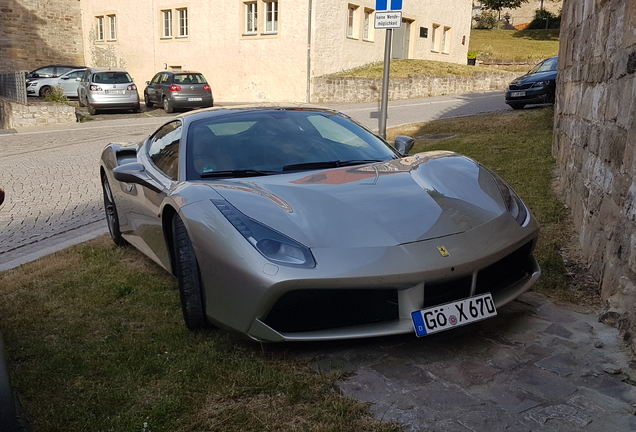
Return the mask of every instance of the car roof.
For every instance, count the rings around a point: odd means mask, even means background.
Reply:
[[[110,68],[96,67],[92,67],[90,68],[86,68],[88,69],[92,72],[110,72],[108,71],[117,72],[127,72],[125,69],[121,68]]]

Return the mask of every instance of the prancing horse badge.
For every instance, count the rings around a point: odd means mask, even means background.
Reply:
[[[437,247],[437,248],[439,252],[443,257],[447,257],[450,256],[449,252],[447,250],[444,246]]]

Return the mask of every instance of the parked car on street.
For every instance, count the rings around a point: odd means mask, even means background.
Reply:
[[[87,106],[89,114],[94,115],[99,111],[106,110],[129,109],[139,113],[140,109],[140,101],[136,85],[128,72],[123,69],[95,68],[88,68],[84,73],[78,87],[78,101],[80,106]]]
[[[63,74],[72,70],[77,69],[83,68],[86,66],[75,65],[77,66],[69,65],[49,65],[34,70],[28,73],[26,77],[27,82],[37,79],[57,77]]]
[[[86,68],[77,69],[64,73],[58,77],[53,78],[41,78],[30,82],[27,86],[27,95],[43,97],[54,87],[59,86],[63,89],[63,95],[67,97],[77,97],[77,91],[81,78],[85,72]]]
[[[146,82],[146,87],[144,91],[144,99],[146,107],[151,107],[156,104],[161,105],[166,112],[170,113],[177,109],[185,109],[213,107],[213,96],[210,86],[202,73],[185,71],[175,72],[162,71],[156,74],[151,81]]]
[[[116,244],[130,243],[177,277],[183,316],[188,329],[201,329],[211,324],[234,330],[258,341],[334,340],[410,333],[422,336],[494,316],[498,309],[529,289],[541,275],[533,253],[539,234],[539,225],[514,190],[494,172],[465,156],[444,150],[407,155],[415,140],[398,136],[393,146],[340,112],[318,107],[290,104],[264,107],[256,105],[203,109],[172,118],[140,144],[110,143],[103,151],[100,164],[105,213],[111,237]]]
[[[535,104],[554,103],[558,62],[558,57],[555,56],[542,61],[534,67],[526,74],[513,80],[510,84],[505,94],[505,103],[514,109],[521,109],[530,104]]]

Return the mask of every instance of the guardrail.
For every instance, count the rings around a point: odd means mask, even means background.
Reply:
[[[26,80],[24,72],[11,72],[0,74],[0,96],[27,104]]]

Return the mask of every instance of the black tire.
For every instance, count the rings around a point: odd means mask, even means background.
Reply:
[[[108,226],[111,238],[115,244],[122,246],[126,243],[121,234],[117,210],[109,184],[107,177],[104,174],[102,181],[104,204],[104,208]]]
[[[163,102],[163,108],[166,113],[173,113],[174,111],[174,109],[167,98],[164,97]]]
[[[172,220],[172,227],[175,267],[178,283],[183,316],[187,328],[191,330],[200,330],[210,327],[205,310],[206,300],[199,268],[193,247],[184,224],[179,216],[175,215]]]
[[[148,108],[152,108],[154,104],[151,102],[149,97],[147,93],[144,93],[144,98],[145,106]]]
[[[87,103],[88,114],[89,113],[91,115],[96,115],[97,113],[97,111],[94,106],[93,106],[89,103]]]
[[[139,106],[137,106],[132,109],[133,113],[139,113],[141,111],[141,107]]]
[[[509,104],[512,109],[516,110],[523,109],[525,106],[525,104],[520,103],[517,103],[513,104]]]
[[[50,86],[43,86],[40,90],[40,97],[44,98],[48,94],[50,93],[52,89],[51,88]]]
[[[85,105],[85,104],[82,99],[80,94],[79,93],[78,91],[78,104],[80,107],[84,107]]]

